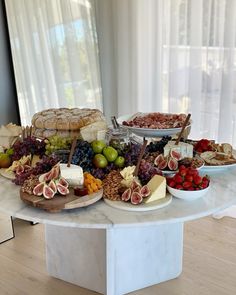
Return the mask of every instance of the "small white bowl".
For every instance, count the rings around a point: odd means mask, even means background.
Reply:
[[[170,194],[177,198],[178,198],[189,201],[195,200],[202,197],[209,191],[210,185],[207,188],[195,191],[189,191],[176,189],[171,187],[167,185],[167,188]]]

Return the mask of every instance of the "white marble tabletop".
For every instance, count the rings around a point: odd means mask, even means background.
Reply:
[[[169,223],[182,222],[199,218],[206,216],[228,207],[236,203],[236,168],[229,168],[226,170],[217,172],[210,174],[211,178],[211,186],[209,191],[203,198],[193,201],[186,201],[174,198],[171,204],[164,208],[156,210],[144,212],[130,212],[124,211],[110,207],[102,200],[88,207],[70,210],[65,210],[59,213],[49,213],[40,209],[30,207],[21,201],[19,194],[19,186],[14,185],[10,180],[0,177],[0,211],[21,219],[33,221],[46,224],[50,224],[69,227],[90,228],[102,228],[125,227],[155,225]]]

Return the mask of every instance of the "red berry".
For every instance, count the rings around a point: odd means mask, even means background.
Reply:
[[[188,170],[188,173],[186,173],[193,176],[198,175],[198,170],[195,169],[190,167]]]
[[[174,177],[174,181],[178,184],[182,184],[183,180],[183,178],[178,174],[177,173]]]
[[[194,191],[195,190],[194,187],[190,187],[186,190],[190,191]]]
[[[187,172],[187,169],[185,168],[181,168],[183,169],[179,170],[179,174],[183,177],[186,176]]]
[[[169,186],[174,188],[176,183],[172,180],[168,183]]]
[[[184,165],[180,165],[179,167],[179,171],[187,169],[186,168],[186,166]]]
[[[185,178],[186,181],[192,182],[193,180],[193,176],[188,174],[187,174]]]
[[[201,186],[202,189],[204,189],[208,187],[208,183],[202,183]]]
[[[183,186],[181,184],[177,184],[175,188],[181,190],[183,189]]]
[[[193,182],[197,185],[201,184],[202,182],[202,177],[199,175],[194,175]]]
[[[190,188],[192,185],[192,183],[188,181],[184,181],[183,184],[183,188],[186,189]]]

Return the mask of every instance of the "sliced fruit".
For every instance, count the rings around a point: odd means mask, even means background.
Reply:
[[[135,189],[131,192],[136,192],[140,193],[141,189],[141,186],[139,186],[135,187]]]
[[[51,179],[57,179],[59,177],[60,173],[60,167],[58,164],[54,166],[51,170]]]
[[[52,175],[51,170],[50,171],[44,174],[43,173],[42,180],[46,182],[47,182],[51,180],[52,179]]]
[[[178,161],[181,159],[181,153],[179,152],[175,149],[171,149],[170,154],[171,157]]]
[[[178,164],[177,160],[171,157],[169,157],[168,162],[168,168],[172,171],[177,170],[178,166]]]
[[[130,200],[132,191],[131,190],[129,187],[128,189],[126,189],[123,193],[121,197],[122,200],[127,202],[128,201]]]
[[[16,167],[15,173],[17,174],[15,175],[19,175],[23,173],[24,171],[24,166],[22,165],[18,165],[20,166]]]
[[[151,193],[151,192],[148,186],[146,185],[145,185],[141,188],[140,193],[141,194],[143,198],[148,197]]]
[[[52,180],[51,180],[48,185],[55,193],[57,192],[57,188],[55,182]]]
[[[34,187],[33,192],[34,195],[41,196],[43,194],[44,182],[42,182],[38,184]]]
[[[69,189],[68,188],[64,186],[59,183],[57,183],[56,187],[57,185],[57,190],[61,195],[65,195],[69,194]]]
[[[158,168],[158,169],[163,170],[167,167],[168,163],[169,162],[165,159],[159,163]]]
[[[54,197],[55,193],[52,189],[53,188],[51,188],[46,184],[44,184],[43,189],[43,194],[44,198],[48,199],[52,199]]]
[[[131,195],[131,203],[135,205],[140,204],[142,202],[143,198],[141,194],[137,192],[133,192]]]
[[[69,187],[69,183],[67,182],[65,178],[61,177],[60,177],[58,182],[62,185],[68,188]]]
[[[131,190],[133,191],[137,188],[141,188],[141,186],[139,182],[135,180],[133,180],[130,186]]]
[[[154,161],[154,164],[158,167],[161,162],[165,160],[164,156],[162,155],[164,154],[161,154],[157,156]]]

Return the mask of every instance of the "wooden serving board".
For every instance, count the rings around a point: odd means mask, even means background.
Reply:
[[[81,197],[75,196],[73,190],[74,189],[70,189],[70,193],[66,196],[56,195],[51,199],[45,199],[45,198],[41,196],[37,196],[26,193],[20,191],[20,197],[22,201],[31,206],[46,210],[47,211],[52,213],[55,212],[59,212],[62,210],[72,209],[77,208],[84,207],[92,204],[96,202],[102,198],[103,194],[103,189],[102,189],[95,193]]]

